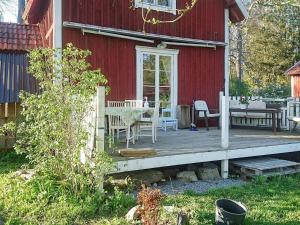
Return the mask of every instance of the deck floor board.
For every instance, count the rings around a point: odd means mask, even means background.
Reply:
[[[151,141],[151,137],[141,137],[134,145],[130,143],[130,148],[137,149],[152,148],[157,152],[157,156],[179,155],[183,154],[205,152],[218,151],[222,151],[221,144],[221,130],[215,129],[210,129],[208,132],[204,129],[199,129],[199,131],[180,130],[176,131],[171,130],[166,132],[162,131],[158,131],[158,141],[153,145]],[[275,135],[270,131],[262,130],[240,129],[232,129],[230,132],[230,143],[229,150],[270,146],[300,143],[300,133],[279,132]],[[129,160],[133,158],[120,157],[115,155],[114,158],[118,161]],[[119,148],[124,148],[125,144],[121,143]]]

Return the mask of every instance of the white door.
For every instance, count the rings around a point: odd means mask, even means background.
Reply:
[[[178,92],[177,87],[177,60],[178,50],[172,50],[152,48],[137,47],[137,99],[142,99],[147,96],[149,103],[150,107],[154,107],[156,101],[161,101],[161,108],[171,108],[172,112],[171,116],[176,117],[175,112],[176,114],[177,96]]]

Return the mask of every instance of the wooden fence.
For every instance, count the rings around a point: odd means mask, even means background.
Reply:
[[[6,123],[13,121],[16,121],[16,119],[20,111],[20,105],[16,103],[6,103],[4,104],[0,104],[0,127],[1,127]],[[9,134],[5,134],[4,136],[0,136],[0,151],[4,151],[13,148],[13,146],[15,142],[15,138],[13,135]]]

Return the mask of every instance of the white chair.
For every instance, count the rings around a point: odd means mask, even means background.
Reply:
[[[215,118],[217,121],[218,127],[219,129],[219,119],[221,114],[219,113],[215,113],[211,114],[209,110],[206,102],[202,100],[198,100],[194,102],[194,104],[196,120],[199,119],[204,119],[207,130],[209,130],[208,125],[208,119]]]
[[[136,108],[142,108],[143,106],[143,100],[125,100],[125,101],[129,107]]]
[[[155,106],[153,114],[150,118],[146,120],[142,120],[138,122],[137,126],[138,126],[136,137],[148,136],[152,137],[152,143],[156,143],[154,142],[157,141],[157,128],[159,120],[159,114],[160,102],[155,102]]]
[[[126,107],[127,105],[128,104],[124,101],[107,101],[107,106],[110,107]]]
[[[166,132],[168,126],[169,127],[173,127],[173,129],[177,131],[178,129],[178,120],[174,118],[172,118],[171,113],[172,115],[172,111],[171,108],[165,108],[163,109],[162,110],[162,117],[161,119],[162,123],[162,127],[165,132]]]
[[[115,131],[117,131],[117,139],[121,138],[120,137],[120,133],[122,130],[126,132],[126,145],[127,149],[129,146],[129,142],[131,139],[133,144],[135,143],[134,132],[134,131],[131,126],[125,123],[122,118],[121,115],[108,115],[109,129],[109,134],[110,134],[112,138],[112,142],[114,143],[115,135]],[[127,107],[127,103],[124,101],[108,101],[107,103],[108,107],[121,107],[119,108],[125,107],[123,108]]]

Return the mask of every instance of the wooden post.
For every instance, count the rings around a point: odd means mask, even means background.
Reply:
[[[221,175],[223,179],[227,179],[229,174],[229,161],[227,158],[226,160],[222,160],[221,163]]]
[[[221,139],[221,144],[222,148],[226,148],[225,149],[229,147],[229,104],[228,99],[226,96],[222,96],[222,112],[221,116],[222,120]]]
[[[224,76],[225,82],[224,87],[225,85],[225,96],[222,96],[222,123],[221,140],[221,144],[222,148],[228,148],[229,146],[229,81],[230,77],[229,75],[230,71],[229,64],[229,10],[225,8],[225,41],[226,43],[224,57],[224,68],[225,72]]]
[[[104,131],[105,125],[105,87],[101,86],[97,88],[97,102],[96,107],[97,105],[96,114],[96,150],[97,152],[104,151],[104,145],[105,135]]]
[[[220,91],[222,92],[219,92],[219,113],[223,112],[222,111],[222,97],[224,96],[224,92]],[[219,123],[219,127],[222,128],[222,116],[220,116]]]
[[[105,125],[105,87],[101,86],[100,86],[98,87],[97,88],[96,107],[96,152],[99,153],[100,151],[104,151],[104,147],[105,135],[104,131]],[[103,180],[101,181],[99,185],[99,189],[102,193],[103,191]],[[99,178],[102,179],[104,178]]]

